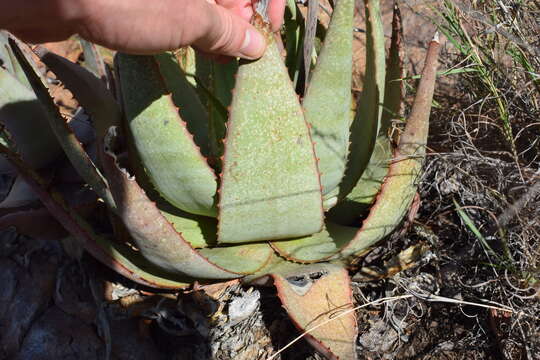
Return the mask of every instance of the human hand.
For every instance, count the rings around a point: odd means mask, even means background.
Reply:
[[[88,40],[119,51],[138,54],[149,54],[191,45],[206,53],[254,59],[263,55],[266,45],[264,38],[249,22],[253,14],[252,0],[59,0],[44,0],[24,1],[0,0],[0,26],[26,41],[34,43],[63,40],[76,33]],[[271,0],[268,11],[273,30],[277,31],[282,24],[285,0]]]

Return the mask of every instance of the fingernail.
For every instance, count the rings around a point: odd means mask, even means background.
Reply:
[[[251,29],[247,29],[242,47],[240,50],[240,57],[242,57],[251,60],[256,59],[262,56],[266,47],[266,42],[262,34],[260,34],[257,30]]]

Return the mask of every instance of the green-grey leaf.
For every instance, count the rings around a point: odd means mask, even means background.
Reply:
[[[373,203],[383,184],[384,180],[387,175],[391,159],[393,155],[390,141],[386,135],[380,135],[377,139],[370,161],[368,165],[354,189],[340,202],[330,211],[328,216],[331,220],[344,225],[350,225],[359,220],[364,213],[366,213],[369,208]]]
[[[390,128],[392,119],[399,117],[403,98],[404,87],[402,79],[404,75],[403,62],[403,33],[400,10],[397,4],[395,3],[392,26],[392,37],[390,49],[386,67],[386,73],[384,103],[381,119],[381,128],[378,135],[387,135]]]
[[[339,187],[339,198],[341,199],[347,196],[356,185],[369,162],[380,126],[380,119],[381,115],[380,106],[383,102],[385,82],[385,54],[384,31],[381,16],[379,0],[367,0],[366,5],[366,63],[364,87],[357,108],[355,117],[351,126],[350,149],[345,175]]]
[[[50,127],[68,158],[81,177],[89,184],[99,197],[103,199],[108,206],[114,207],[114,201],[108,187],[107,182],[88,155],[61,114],[54,101],[50,96],[44,80],[39,74],[33,65],[28,59],[30,55],[25,55],[21,48],[14,39],[10,39],[10,44],[36,95],[46,112]],[[28,49],[23,51],[29,52]]]
[[[438,52],[440,45],[437,38],[429,46],[421,81],[404,131],[401,136],[393,161],[390,166],[388,174],[378,197],[367,218],[363,221],[362,226],[351,243],[341,251],[341,255],[347,257],[359,252],[372,245],[392,232],[406,214],[415,195],[425,155],[429,123],[429,117],[433,95],[436,73]]]
[[[42,107],[33,91],[23,85],[11,74],[6,70],[0,68],[0,121],[6,128],[15,146],[14,150],[18,152],[26,163],[34,169],[43,168],[59,157],[61,153],[61,148],[48,122],[46,113]],[[0,168],[7,168],[8,161],[0,157]]]
[[[302,110],[287,73],[277,46],[269,36],[269,44],[265,54],[260,60],[240,65],[231,110],[224,159],[224,168],[220,192],[218,241],[231,243],[295,237],[315,233],[321,230],[323,223],[322,203],[319,179],[312,144]]]
[[[327,194],[336,188],[340,182],[345,171],[349,139],[352,73],[352,51],[354,0],[340,0],[334,10],[322,50],[318,58],[303,104],[306,119],[311,126],[310,130],[315,146],[316,155],[319,159],[319,168],[323,190],[323,194]]]
[[[337,253],[353,239],[357,231],[357,228],[343,226],[327,222],[325,228],[320,232],[307,237],[296,239],[274,241],[270,244],[280,255],[288,260],[296,262],[307,263],[322,261],[331,257]]]
[[[40,58],[56,75],[62,82],[64,86],[71,91],[84,109],[86,113],[92,117],[92,122],[96,130],[97,137],[101,142],[108,128],[112,126],[119,126],[121,123],[121,112],[118,104],[106,86],[105,83],[88,70],[62,57],[50,52],[45,47],[36,47],[35,52]]]
[[[202,103],[195,89],[181,68],[173,54],[169,53],[154,55],[159,66],[159,70],[165,82],[167,89],[172,92],[172,97],[175,104],[179,109],[180,116],[185,122],[190,133],[193,134],[195,143],[198,145],[203,156],[209,156],[208,114]]]
[[[98,46],[90,42],[80,38],[79,41],[83,49],[84,57],[84,64],[87,69],[91,72],[98,78],[104,81],[108,80],[108,75],[106,66],[103,58],[99,50]]]
[[[127,126],[132,136],[134,145],[150,179],[161,195],[172,204],[187,212],[200,215],[217,216],[214,201],[217,185],[217,181],[215,175],[193,141],[192,136],[181,119],[162,78],[155,60],[152,56],[136,56],[121,54],[117,56]]]
[[[3,64],[0,65],[9,71],[18,81],[28,89],[31,90],[31,86],[26,77],[24,72],[21,67],[9,45],[8,41],[10,34],[9,36],[7,32],[0,30],[0,59]]]
[[[110,180],[111,188],[118,206],[116,213],[122,220],[142,255],[153,264],[169,272],[196,278],[209,279],[229,279],[237,277],[245,272],[255,271],[264,266],[271,257],[272,252],[268,245],[262,244],[256,248],[243,249],[243,248],[198,252],[185,240],[185,235],[177,231],[167,220],[156,206],[146,195],[134,179],[118,166],[116,155],[113,151],[115,147],[116,135],[115,128],[111,128],[110,134],[105,140],[104,168]],[[240,272],[231,271],[224,266],[235,260],[241,259],[244,252],[255,257],[249,261],[240,262],[232,267]],[[215,258],[215,263],[209,258]]]

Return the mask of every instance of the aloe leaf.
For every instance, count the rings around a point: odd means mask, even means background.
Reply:
[[[109,79],[107,68],[103,58],[99,51],[98,47],[94,44],[81,38],[80,37],[79,41],[82,47],[84,56],[84,63],[86,68],[91,72],[98,78],[107,84]]]
[[[104,83],[88,70],[62,57],[50,52],[45,47],[37,47],[34,51],[40,58],[57,76],[61,80],[65,87],[71,91],[87,113],[92,117],[92,121],[96,130],[97,136],[101,143],[109,126],[119,126],[121,123],[121,114],[120,109],[116,101]]]
[[[185,240],[184,235],[178,232],[174,228],[161,213],[157,206],[152,202],[129,174],[118,166],[116,155],[112,152],[116,147],[116,129],[112,128],[105,142],[104,169],[111,180],[111,188],[118,205],[117,215],[122,219],[140,252],[147,260],[168,272],[176,273],[191,277],[206,279],[230,279],[238,277],[244,273],[255,271],[264,266],[268,260],[272,256],[272,252],[268,245],[259,243],[257,247],[239,247],[235,249],[222,249],[197,251]],[[249,261],[235,262],[234,269],[240,271],[232,271],[224,267],[241,258],[243,252],[258,255]],[[232,261],[230,257],[231,253],[239,254]],[[214,259],[215,263],[209,259]]]
[[[354,9],[355,0],[340,0],[334,10],[325,41],[312,76],[303,104],[306,119],[311,126],[310,130],[315,146],[316,155],[319,159],[318,163],[324,195],[335,189],[342,179],[345,169],[348,148],[350,120],[352,72],[352,48]]]
[[[229,271],[239,274],[246,275],[254,273],[264,267],[273,256],[273,251],[269,245],[265,243],[261,243],[257,244],[245,244],[226,247],[206,248],[199,250],[199,253],[213,263]]]
[[[385,93],[383,111],[381,118],[381,128],[368,165],[354,189],[348,194],[346,198],[330,211],[329,216],[332,220],[342,224],[347,225],[359,220],[360,215],[364,214],[375,200],[387,175],[392,156],[392,147],[389,132],[392,118],[400,115],[404,87],[401,79],[403,75],[403,68],[402,29],[399,9],[396,3],[394,9],[392,39],[386,66]]]
[[[9,39],[10,44],[30,83],[37,97],[40,101],[46,112],[50,127],[55,135],[64,151],[71,162],[80,175],[105,202],[109,207],[114,207],[114,202],[106,181],[87,154],[59,111],[50,95],[44,81],[29,61],[17,43],[14,39]]]
[[[437,58],[440,45],[437,35],[429,46],[420,84],[405,128],[402,134],[387,176],[381,190],[368,216],[364,221],[356,236],[340,253],[346,257],[352,255],[367,248],[386,236],[398,226],[407,212],[415,195],[425,153],[429,126],[429,117],[433,95],[436,76]]]
[[[404,75],[403,59],[404,55],[403,43],[403,31],[401,15],[398,5],[395,3],[394,8],[392,26],[392,38],[386,66],[385,92],[383,109],[381,117],[381,128],[378,135],[385,135],[389,136],[388,132],[391,126],[391,120],[400,116],[403,97],[404,97],[404,87],[402,79]]]
[[[305,339],[316,349],[328,359],[356,359],[356,340],[357,332],[356,317],[353,309],[353,299],[349,275],[343,267],[337,265],[325,263],[307,265],[285,264],[281,267],[276,268],[270,275],[273,279],[279,297],[290,318],[296,327],[305,335]]]
[[[359,220],[362,215],[366,212],[374,201],[382,186],[387,175],[392,157],[392,148],[389,138],[385,135],[378,136],[368,165],[354,189],[340,202],[329,211],[328,218],[337,223],[345,225],[350,225]]]
[[[226,131],[225,125],[228,119],[228,113],[227,108],[230,106],[232,98],[232,92],[235,86],[235,77],[238,70],[238,62],[235,58],[224,64],[215,62],[195,52],[194,56],[192,71],[200,97],[207,109],[209,116],[209,126],[210,148],[211,158],[217,171],[221,173],[221,157],[223,154],[223,141]]]
[[[138,254],[127,247],[106,239],[95,234],[90,225],[71,207],[67,205],[60,194],[48,188],[47,182],[34,171],[26,166],[19,156],[4,145],[0,144],[0,151],[17,169],[20,175],[32,188],[43,204],[62,226],[81,242],[87,251],[95,258],[115,271],[129,279],[146,286],[165,288],[185,288],[189,284],[182,280],[175,280],[174,276],[164,273],[147,262]]]
[[[177,232],[181,233],[184,239],[189,242],[192,247],[197,248],[205,248],[209,246],[215,246],[217,243],[217,220],[214,218],[190,214],[183,211],[171,205],[163,199],[156,199],[151,196],[151,192],[149,192],[147,196],[156,202],[156,205],[161,213],[167,220],[175,228]]]
[[[7,32],[0,30],[0,59],[4,68],[12,75],[25,87],[29,90],[31,90],[31,86],[26,77],[25,74],[10,47],[8,40],[10,36]]]
[[[193,136],[196,144],[198,145],[203,156],[209,156],[208,114],[194,88],[187,78],[175,58],[171,53],[163,53],[155,56],[159,67],[160,72],[168,90],[172,92],[172,96],[174,103],[179,109],[180,116],[186,124],[188,129]]]
[[[303,238],[277,241],[273,241],[271,245],[278,254],[288,260],[301,263],[309,263],[323,261],[332,257],[348,244],[352,240],[356,234],[358,228],[343,226],[327,222],[324,229],[320,232]]]
[[[7,195],[0,203],[0,209],[4,209],[15,208],[27,205],[34,203],[38,201],[38,197],[32,192],[31,188],[21,176],[17,176],[14,181]]]
[[[56,240],[61,239],[67,236],[67,231],[54,219],[46,208],[41,208],[37,209],[25,209],[20,211],[10,212],[0,217],[0,231],[11,227],[15,227],[18,234],[34,238],[50,240]]]
[[[224,167],[220,192],[218,242],[229,243],[296,237],[321,231],[323,221],[322,203],[318,173],[308,128],[303,116],[302,111],[273,37],[269,34],[267,51],[260,60],[240,65],[231,110],[225,147]]]
[[[27,88],[6,70],[0,68],[0,121],[4,126],[8,133],[3,135],[10,140],[5,139],[4,144],[9,143],[21,156],[26,163],[34,169],[42,168],[58,158],[61,153],[61,148],[48,123],[47,116],[33,91]],[[9,171],[9,166],[7,160],[0,158],[0,168]]]
[[[304,70],[305,84],[305,89],[307,89],[309,82],[309,76],[311,68],[312,55],[315,42],[316,32],[318,22],[319,4],[319,0],[310,0],[308,3],[308,8],[305,21],[305,31],[303,45]],[[350,15],[353,16],[352,12]]]
[[[380,119],[381,115],[380,106],[383,102],[385,89],[385,46],[384,31],[381,17],[380,4],[379,0],[366,0],[366,64],[364,86],[351,127],[349,153],[345,175],[339,187],[339,198],[342,199],[348,195],[356,185],[369,162],[380,126]]]
[[[301,58],[298,53],[301,51],[302,39],[301,15],[294,0],[287,0],[287,6],[285,10],[284,19],[285,44],[286,46],[286,61],[285,59],[286,66],[289,72],[289,76],[293,82],[295,88],[299,74],[299,64],[298,59]]]
[[[239,274],[250,274],[262,268],[271,257],[273,252],[267,243],[209,248],[217,245],[217,222],[215,218],[192,215],[181,211],[175,208],[163,201],[158,201],[157,206],[162,215],[166,218],[190,245],[195,248],[203,248],[197,251],[212,263],[220,267]]]
[[[195,144],[185,124],[180,117],[162,78],[154,58],[150,56],[136,56],[120,54],[117,57],[127,127],[133,140],[133,144],[152,183],[163,197],[173,205],[185,211],[199,215],[216,216],[216,209],[214,205],[214,198],[217,187],[217,178]]]

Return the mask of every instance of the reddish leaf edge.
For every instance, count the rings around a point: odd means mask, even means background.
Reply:
[[[172,289],[187,288],[189,284],[164,279],[165,283],[160,283],[148,280],[143,277],[136,274],[134,269],[130,269],[120,262],[114,257],[120,254],[111,254],[114,250],[111,246],[106,250],[106,241],[93,233],[89,224],[71,207],[66,204],[59,193],[52,190],[48,190],[47,183],[34,171],[28,168],[17,154],[0,143],[0,153],[3,155],[12,163],[19,173],[32,188],[43,204],[59,223],[70,233],[83,244],[84,248],[94,257],[108,267],[125,277],[133,281],[142,285],[154,288],[165,288]],[[134,268],[138,267],[132,263]]]

